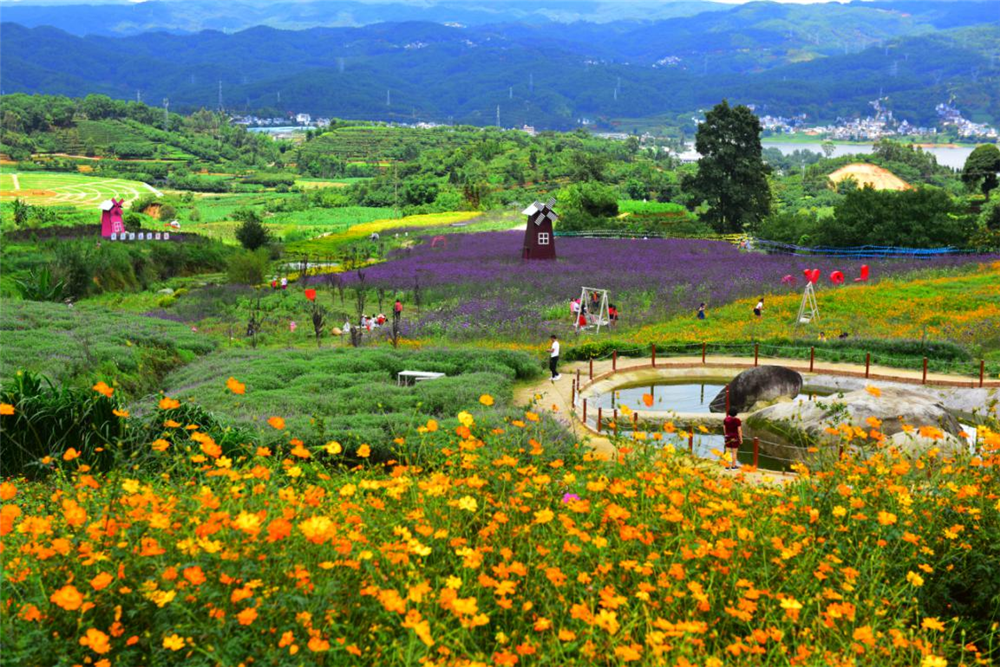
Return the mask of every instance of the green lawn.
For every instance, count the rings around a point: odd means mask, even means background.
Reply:
[[[122,198],[130,200],[151,192],[150,188],[140,182],[115,178],[105,178],[68,173],[38,172],[26,172],[22,173],[4,173],[0,178],[0,190],[3,202],[19,198],[31,205],[54,206],[65,205],[79,207],[96,208],[102,201],[112,198]]]

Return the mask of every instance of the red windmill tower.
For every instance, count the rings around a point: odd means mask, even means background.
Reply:
[[[111,199],[103,202],[100,206],[102,212],[101,225],[101,233],[103,238],[110,238],[112,234],[122,235],[125,231],[122,216],[122,206],[125,199],[119,200]]]
[[[550,199],[547,203],[535,202],[525,209],[522,213],[528,216],[521,259],[536,259],[553,260],[557,258],[554,243],[553,223],[559,218],[551,207],[555,204],[555,199]]]

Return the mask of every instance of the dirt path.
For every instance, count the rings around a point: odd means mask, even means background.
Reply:
[[[20,188],[19,179],[17,174],[11,174],[11,177],[13,185],[13,189],[14,191],[18,191],[22,188]]]
[[[590,363],[576,362],[561,366],[561,378],[553,382],[546,379],[514,389],[515,404],[534,405],[536,410],[548,412],[596,451],[607,454],[613,454],[617,451],[612,441],[582,424],[572,404],[573,382],[579,372],[582,384],[586,385],[590,372]],[[656,368],[714,368],[722,370],[741,370],[755,366],[752,358],[707,356],[703,365],[700,357],[671,357],[657,360]],[[759,483],[793,479],[795,474],[766,471],[725,471],[720,462],[697,458],[697,465],[717,470],[720,474],[741,475],[748,481]],[[923,372],[877,366],[871,366],[869,375],[871,380],[920,384]],[[864,378],[865,366],[824,362],[815,364],[813,374],[820,374]],[[634,358],[621,358],[617,364],[618,372],[630,369],[651,368],[650,359]],[[790,359],[766,359],[767,365],[781,365],[808,374],[808,362]],[[938,383],[964,383],[968,387],[972,379],[936,373],[927,373],[928,381]],[[595,379],[613,373],[612,360],[594,360],[593,375]]]

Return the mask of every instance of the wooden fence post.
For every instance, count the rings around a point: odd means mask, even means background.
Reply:
[[[759,343],[755,343],[754,348],[754,366],[757,367],[758,365],[759,347]]]
[[[865,368],[866,366],[865,375],[865,379],[869,378],[870,374],[870,353],[866,353],[866,361]]]
[[[580,369],[577,369],[576,376],[578,390],[581,385],[580,382],[581,378],[581,374]]]
[[[614,350],[613,353],[612,358],[613,368],[613,372],[617,372],[617,361],[618,355],[617,350]]]
[[[758,468],[759,462],[759,437],[754,437],[753,442],[753,466],[755,469]]]
[[[571,383],[571,406],[575,407],[576,389],[576,381],[574,378]]]
[[[985,361],[981,360],[980,364],[979,375],[979,386],[981,389],[984,385],[985,365]]]
[[[809,371],[813,373],[814,367],[815,351],[815,347],[811,345],[810,358],[810,362]]]
[[[616,407],[613,411],[613,432],[616,437],[618,434],[618,411]]]
[[[707,343],[703,341],[702,348],[702,364],[706,364],[706,355]]]
[[[597,423],[597,432],[601,434],[602,428],[602,408],[600,407],[598,408]]]
[[[927,378],[927,373],[928,361],[927,357],[923,357],[923,365],[922,384],[926,384]]]
[[[589,379],[593,380],[593,358],[592,356],[589,360]]]
[[[693,453],[693,430],[688,432],[688,437],[689,453]]]
[[[583,421],[586,426],[587,416],[587,400],[585,397],[583,400]]]

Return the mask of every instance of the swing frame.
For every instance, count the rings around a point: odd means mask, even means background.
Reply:
[[[602,326],[609,326],[611,321],[609,311],[609,291],[605,289],[586,287],[581,287],[580,304],[582,309],[585,305],[588,309],[585,317],[587,323],[583,326],[580,325],[580,312],[574,313],[574,329],[579,333],[581,329],[586,329],[591,327],[595,327],[595,333],[599,333]],[[595,293],[600,295],[600,304],[596,315],[589,310],[590,295]]]
[[[819,321],[819,312],[818,305],[815,294],[814,285],[811,281],[807,281],[796,320],[795,327],[797,329],[799,325],[804,325],[815,321]]]

